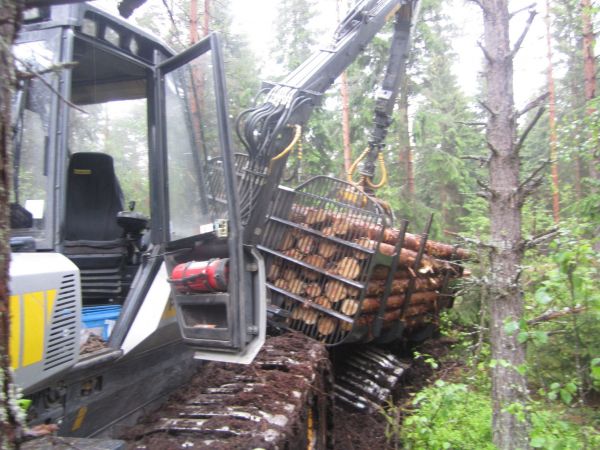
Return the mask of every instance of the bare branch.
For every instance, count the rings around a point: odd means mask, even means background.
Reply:
[[[43,70],[35,72],[26,72],[17,70],[16,77],[17,75],[17,79],[23,80],[27,80],[39,77],[46,74],[51,73],[57,73],[64,69],[69,69],[74,67],[78,64],[75,62],[70,62],[68,63],[61,63],[55,64]],[[21,63],[23,62],[19,60]]]
[[[493,198],[497,196],[497,191],[495,191],[486,183],[482,180],[478,178],[476,178],[476,184],[480,187],[481,187],[483,191],[480,191],[475,194],[477,195],[484,198],[489,199]]]
[[[460,159],[469,160],[473,160],[479,162],[479,167],[483,167],[484,165],[488,165],[490,162],[491,156],[486,157],[471,155],[465,155],[460,157]]]
[[[482,156],[468,155],[463,155],[465,156],[461,156],[460,159],[470,160],[474,160],[483,163],[489,163],[490,158],[488,156],[487,158]]]
[[[480,106],[484,108],[489,114],[495,117],[496,115],[497,117],[497,113],[490,108],[488,104],[483,101],[478,99],[477,102]]]
[[[455,123],[464,125],[469,126],[485,126],[488,124],[484,122],[472,122],[456,121]]]
[[[519,185],[518,190],[520,192],[525,196],[532,190],[540,184],[541,180],[543,180],[543,175],[539,177],[540,173],[552,162],[550,160],[546,160],[536,169]]]
[[[172,26],[175,31],[177,31],[179,27],[177,26],[173,13],[166,0],[162,0],[163,4],[166,9]],[[174,36],[176,40],[177,40],[179,45],[184,46],[185,46],[182,42],[178,35],[175,32]]]
[[[540,107],[537,112],[533,119],[530,122],[522,134],[516,146],[517,151],[521,148],[525,141],[528,135],[537,123],[545,111],[545,107]]]
[[[444,233],[454,237],[463,242],[474,245],[481,248],[485,248],[489,249],[496,250],[495,246],[491,244],[477,239],[469,238],[465,237],[458,233],[448,230],[443,230]]]
[[[537,3],[533,3],[529,5],[521,8],[509,14],[509,19],[511,19],[518,14],[526,10],[529,10],[535,7]]]
[[[537,190],[538,187],[542,185],[546,177],[543,173],[537,177],[531,180],[524,188],[520,190],[520,197],[518,200],[520,205],[523,205],[526,198]]]
[[[23,72],[26,74],[25,79],[37,78],[54,94],[62,101],[69,106],[84,114],[88,115],[88,112],[84,110],[67,99],[46,80],[42,74],[34,69],[28,62],[23,60],[19,58],[15,55],[13,55],[14,60],[19,62],[21,64],[26,68],[27,72]],[[55,72],[61,69],[57,66],[52,66],[44,70],[44,73],[50,73]]]
[[[509,56],[512,60],[516,54],[519,50],[530,28],[535,16],[538,13],[534,10],[530,10],[530,14],[525,27],[522,33],[516,42],[514,47]]]
[[[493,156],[497,156],[499,154],[497,149],[495,148],[493,144],[491,144],[488,140],[487,145],[491,152]]]
[[[475,4],[480,7],[480,8],[485,14],[486,10],[484,6],[481,2],[480,0],[469,0],[470,2]]]
[[[536,235],[529,239],[523,241],[521,245],[522,250],[531,249],[542,243],[552,239],[559,233],[559,230],[556,226],[550,229]]]
[[[549,92],[546,92],[541,95],[529,103],[521,110],[516,113],[516,117],[518,118],[525,114],[531,110],[537,107],[543,102],[546,100],[549,95]]]
[[[494,62],[494,58],[491,56],[487,50],[479,40],[477,43],[477,44],[482,51],[487,61],[491,64]]]
[[[577,306],[573,307],[566,307],[561,310],[549,310],[538,316],[534,318],[527,321],[527,325],[535,325],[569,315],[578,314],[587,311],[587,308],[583,306]]]

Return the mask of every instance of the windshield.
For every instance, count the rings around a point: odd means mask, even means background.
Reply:
[[[48,86],[55,85],[56,74],[52,72],[40,76],[34,75],[49,68],[56,62],[58,50],[57,40],[27,42],[16,45],[14,50],[18,69],[31,77],[20,82],[13,101],[14,135],[13,160],[13,189],[11,193],[11,229],[13,235],[26,235],[34,237],[38,242],[46,239],[46,226],[49,219],[48,208],[49,177],[48,156],[50,140],[51,114],[53,99],[53,94]]]
[[[165,78],[165,101],[167,132],[170,229],[170,240],[176,240],[200,234],[202,226],[227,217],[227,206],[217,120],[216,102],[211,50],[187,64],[167,74]]]

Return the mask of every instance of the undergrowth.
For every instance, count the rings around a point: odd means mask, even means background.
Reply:
[[[428,359],[428,364],[435,370],[431,378],[431,384],[411,396],[407,402],[398,405],[390,404],[381,410],[387,424],[386,435],[390,447],[409,449],[438,449],[483,450],[495,448],[492,442],[492,412],[490,396],[491,385],[489,370],[491,363],[488,345],[484,343],[482,348],[476,348],[481,344],[473,333],[458,333],[454,330],[453,337],[461,334],[452,352],[441,360]],[[554,383],[545,388],[535,382],[537,377],[531,377],[534,382],[531,386],[531,394],[527,407],[527,415],[531,423],[530,444],[532,448],[555,450],[595,449],[600,447],[600,413],[597,408],[576,400],[577,389],[570,383]],[[461,370],[444,370],[449,366],[456,366],[458,360]]]
[[[519,320],[505,323],[505,331],[516,334],[519,342],[527,347],[526,363],[514,369],[528,376],[529,394],[525,410],[514,411],[518,418],[530,422],[530,446],[534,448],[560,450],[600,448],[600,275],[600,262],[595,246],[598,238],[595,226],[580,221],[563,223],[553,242],[539,249],[529,251],[524,259],[522,282],[525,316]],[[442,332],[456,343],[451,353],[437,361],[426,360],[435,371],[428,385],[403,404],[389,406],[382,411],[387,423],[387,438],[392,447],[412,449],[493,449],[490,367],[503,362],[491,359],[489,340],[489,315],[487,306],[491,300],[486,288],[489,269],[484,263],[486,258],[479,258],[481,264],[472,266],[472,276],[465,283],[462,296],[458,298],[455,306],[442,321]],[[444,370],[450,366],[455,367],[458,363],[462,370]],[[505,408],[511,413],[511,404]]]
[[[407,449],[440,449],[483,450],[495,448],[492,442],[492,413],[489,390],[481,386],[469,384],[472,380],[470,371],[466,371],[458,379],[451,381],[438,380],[432,385],[415,394],[409,404],[404,406],[390,405],[382,411],[387,423],[387,437],[390,442],[399,442],[401,447]],[[551,450],[584,449],[600,448],[600,433],[593,426],[593,419],[588,408],[566,406],[544,401],[530,401],[529,408],[531,424],[531,447]],[[402,424],[394,418],[403,416]]]

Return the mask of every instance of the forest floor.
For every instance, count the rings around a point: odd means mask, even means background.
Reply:
[[[462,363],[457,360],[445,358],[448,354],[455,340],[443,337],[428,340],[413,349],[397,349],[392,351],[398,356],[404,359],[411,356],[412,362],[410,367],[396,388],[390,401],[395,407],[396,416],[390,418],[399,423],[403,420],[403,411],[409,410],[409,404],[415,393],[439,379],[447,379],[452,378],[455,372],[461,369]],[[384,408],[383,404],[380,413],[368,414],[348,411],[339,407],[335,408],[335,430],[334,434],[335,448],[347,450],[380,449],[384,450],[402,448],[401,444],[392,435],[387,432],[388,422],[385,416],[389,414]],[[412,358],[414,352],[434,359],[439,366],[434,370],[424,357],[420,358]]]

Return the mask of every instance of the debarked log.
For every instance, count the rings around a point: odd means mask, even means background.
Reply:
[[[392,228],[387,228],[382,232],[382,226],[375,222],[369,222],[338,212],[329,212],[317,207],[304,208],[294,204],[290,218],[293,221],[306,223],[312,226],[324,222],[331,223],[331,227],[342,224],[334,234],[343,235],[350,235],[355,238],[366,237],[395,246],[400,237],[402,231]],[[451,245],[427,239],[424,252],[435,258],[447,259],[466,260],[470,258],[469,252],[465,249]],[[421,236],[410,233],[405,233],[403,247],[415,251],[419,250],[421,243]]]
[[[324,292],[325,296],[332,302],[338,302],[348,297],[355,297],[359,295],[360,291],[355,287],[346,285],[340,281],[336,280],[329,280],[325,285]]]
[[[314,237],[307,235],[305,235],[297,239],[296,245],[296,249],[302,253],[306,255],[312,254],[314,249],[316,246],[316,241]]]
[[[423,254],[417,271],[422,274],[433,273],[440,273],[451,272],[449,273],[459,276],[462,269],[458,264],[447,261],[434,258],[426,254]],[[418,254],[416,251],[409,249],[403,248],[400,253],[398,261],[399,265],[408,268],[413,268]],[[392,245],[381,242],[379,246],[379,252],[387,256],[393,257],[396,248]],[[375,248],[376,243],[374,240],[371,244]]]
[[[431,240],[427,240],[425,244],[425,252],[431,256],[443,259],[466,260],[470,258],[470,254],[466,249],[443,243]],[[404,242],[404,246],[417,251],[421,245],[421,236],[409,233],[405,233]],[[400,237],[401,231],[393,228],[386,229],[382,240],[386,243],[395,245]]]
[[[345,278],[353,280],[358,278],[362,271],[359,261],[352,257],[344,257],[337,262],[333,268],[332,272],[341,276]]]
[[[337,319],[335,319],[328,317],[322,317],[318,319],[317,328],[318,332],[322,335],[327,336],[331,334],[335,331]]]
[[[284,252],[293,248],[295,244],[295,238],[291,232],[285,232],[285,233],[278,248],[279,251]]]
[[[290,314],[290,319],[294,320],[298,320],[302,321],[308,325],[316,325],[319,315],[318,311],[308,306],[304,305],[296,305],[292,310]]]
[[[443,277],[439,276],[434,276],[430,277],[420,277],[414,279],[414,292],[435,290],[441,288],[443,284]],[[381,296],[384,292],[386,284],[386,280],[373,280],[367,285],[366,294],[367,297],[374,297]],[[390,295],[399,294],[404,293],[407,289],[411,280],[406,278],[401,278],[399,279],[393,279],[391,285]]]
[[[414,322],[416,317],[425,317],[428,313],[434,311],[429,305],[426,304],[422,305],[409,306],[404,313],[405,321],[409,321]],[[382,322],[383,326],[388,326],[393,322],[398,321],[402,316],[403,312],[401,308],[390,310],[385,312]],[[369,325],[375,322],[377,315],[375,314],[369,314],[365,315],[361,315],[355,322],[360,326]]]
[[[366,237],[376,240],[380,240],[384,243],[395,246],[400,238],[401,234],[400,230],[392,228],[387,228],[382,232],[381,226],[377,224],[357,221],[349,221],[350,233],[356,236]],[[470,258],[469,252],[465,249],[451,245],[431,240],[427,240],[425,244],[424,252],[433,257],[442,259],[465,260]],[[421,245],[421,236],[407,232],[404,237],[403,248],[418,251]]]
[[[436,291],[427,291],[423,292],[412,293],[409,304],[409,308],[414,305],[433,304],[438,298],[440,294]],[[363,301],[361,311],[365,313],[375,312],[379,310],[381,303],[381,299],[374,297],[366,297]],[[405,298],[405,294],[400,295],[390,295],[386,302],[386,310],[391,310],[399,308],[404,305]]]

